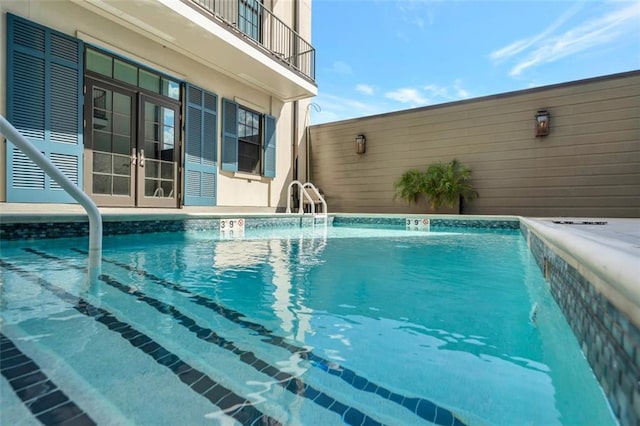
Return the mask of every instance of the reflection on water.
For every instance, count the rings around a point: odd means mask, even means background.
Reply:
[[[295,276],[304,276],[309,270],[322,264],[321,255],[327,244],[327,233],[326,228],[321,228],[310,234],[306,232],[296,237],[249,240],[221,240],[214,245],[213,267],[218,275],[221,271],[246,270],[262,270],[262,276],[269,276],[270,280],[266,285],[274,287],[269,289],[269,295],[272,299],[271,308],[281,323],[280,328],[284,336],[304,344],[307,334],[313,332],[309,323],[313,310],[305,306],[304,296],[294,286]],[[266,266],[270,268],[267,273],[262,269]]]

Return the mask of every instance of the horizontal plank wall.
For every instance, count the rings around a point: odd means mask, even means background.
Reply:
[[[532,216],[625,217],[640,217],[640,72],[636,71],[540,88],[314,126],[310,127],[310,147],[312,180],[325,194],[331,212],[387,213],[426,212],[426,204],[409,206],[401,200],[394,200],[393,184],[404,171],[411,168],[424,168],[428,163],[456,158],[472,168],[474,185],[480,194],[479,198],[463,206],[463,214],[499,214]],[[550,135],[536,139],[534,132],[534,116],[542,108],[551,112]],[[358,134],[366,135],[366,154],[358,155],[355,150],[355,139]]]

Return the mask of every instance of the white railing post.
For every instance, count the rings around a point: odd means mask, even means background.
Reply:
[[[299,204],[298,209],[298,214],[304,214],[304,199],[306,198],[310,205],[312,215],[315,215],[315,203],[313,199],[307,190],[307,188],[311,188],[313,190],[323,206],[323,211],[326,215],[327,210],[327,206],[325,200],[314,185],[308,182],[304,184],[297,180],[294,180],[289,184],[287,192],[287,206],[286,213],[291,213],[291,198],[293,186],[297,185],[299,190],[298,194]]]
[[[318,189],[310,182],[306,182],[306,183],[302,185],[302,187],[305,193],[307,193],[306,189],[308,188],[312,190],[318,198],[320,202],[322,205],[323,210],[323,214],[326,215],[328,214],[328,210],[326,202],[324,198],[320,193]],[[313,205],[312,211],[315,215],[315,205]]]
[[[89,258],[88,267],[89,277],[92,283],[99,276],[101,268],[102,234],[102,220],[100,212],[94,202],[83,192],[48,159],[25,138],[6,120],[4,116],[0,115],[0,134],[4,135],[6,139],[19,149],[76,200],[86,210],[89,220]]]

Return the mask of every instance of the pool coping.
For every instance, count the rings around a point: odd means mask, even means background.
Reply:
[[[631,322],[640,328],[640,237],[637,242],[632,239],[625,240],[600,232],[603,225],[576,225],[576,221],[520,217],[521,222],[568,264],[574,268],[621,311],[628,317]],[[640,220],[632,219],[630,225],[640,227]],[[611,219],[598,222],[607,222],[606,227]]]

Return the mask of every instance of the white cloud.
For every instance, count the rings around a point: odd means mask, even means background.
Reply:
[[[637,37],[637,23],[640,18],[640,3],[621,3],[625,5],[605,15],[578,25],[560,34],[552,34],[574,13],[572,9],[566,13],[549,27],[539,34],[527,39],[518,41],[491,53],[490,57],[495,60],[517,59],[509,72],[509,76],[516,77],[527,69],[543,63],[549,63],[584,51],[602,45],[608,44],[628,34],[632,37]]]
[[[516,41],[504,47],[493,52],[489,55],[492,60],[499,61],[512,57],[530,47],[539,41],[549,36],[582,8],[584,3],[579,2],[564,13],[550,25],[540,33],[526,39]]]
[[[375,91],[374,87],[371,86],[366,84],[358,84],[355,89],[359,92],[368,95],[373,95]]]
[[[352,75],[353,73],[352,67],[348,64],[344,62],[340,61],[336,61],[332,64],[331,68],[328,68],[327,71],[332,73],[344,75]]]
[[[467,90],[462,87],[462,82],[460,79],[456,79],[453,86],[454,90],[455,90],[456,96],[459,99],[467,99],[471,97],[471,95]]]
[[[310,124],[317,124],[379,114],[398,110],[404,108],[410,108],[423,106],[435,103],[448,102],[467,98],[471,96],[468,91],[463,88],[461,79],[456,79],[451,85],[445,86],[431,84],[418,88],[404,88],[388,91],[381,95],[376,96],[377,92],[374,87],[364,84],[358,84],[355,90],[369,95],[368,90],[372,89],[372,92],[365,102],[359,100],[322,92],[312,101],[321,107],[321,111],[311,110]],[[397,102],[405,104],[399,108]],[[386,98],[395,102],[385,101]]]
[[[435,84],[430,84],[428,85],[423,87],[423,89],[429,93],[429,95],[433,97],[437,97],[445,99],[450,99],[451,97],[450,96],[447,88],[442,86],[439,86]]]
[[[408,103],[413,105],[426,104],[429,102],[427,98],[422,95],[417,89],[411,88],[401,88],[396,90],[385,93],[385,97],[402,103]]]
[[[430,98],[446,101],[453,101],[457,100],[464,99],[471,97],[470,93],[462,87],[462,79],[456,79],[451,87],[447,86],[442,86],[434,84],[430,84],[422,88],[426,91]]]
[[[321,93],[312,101],[321,107],[321,112],[311,111],[311,124],[317,124],[341,120],[377,114],[390,111],[390,106],[384,103],[377,102],[364,102],[331,94]]]
[[[425,16],[430,26],[434,23],[433,1],[429,0],[403,0],[396,2],[396,7],[399,13],[400,18],[405,22],[413,26],[416,26],[421,29],[424,29],[425,25]]]

